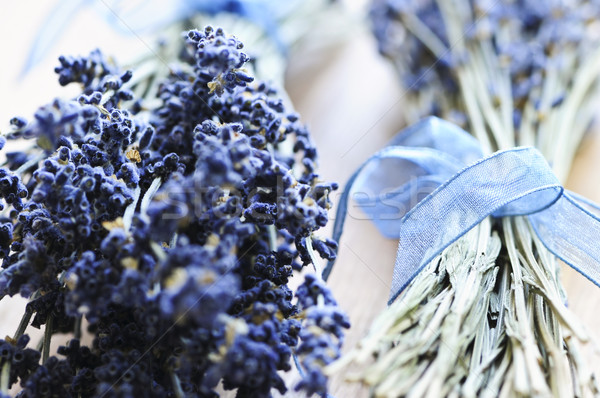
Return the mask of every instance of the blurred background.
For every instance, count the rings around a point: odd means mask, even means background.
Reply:
[[[273,61],[273,80],[281,79],[294,106],[310,129],[319,151],[320,171],[323,181],[338,181],[342,187],[353,171],[368,157],[383,146],[403,125],[400,115],[403,99],[393,68],[379,54],[368,22],[368,1],[347,0],[336,5],[335,11],[323,15],[316,9],[312,18],[294,26],[291,32],[281,32],[283,39],[296,43],[286,48],[284,57]],[[17,115],[30,118],[38,107],[57,97],[69,98],[75,95],[76,87],[59,87],[54,70],[59,55],[83,55],[98,47],[124,66],[153,51],[165,22],[190,11],[176,2],[166,6],[157,1],[127,3],[107,0],[81,1],[25,1],[3,2],[0,9],[0,131],[7,129],[10,118]],[[385,305],[388,297],[397,243],[382,237],[371,223],[351,203],[345,231],[340,243],[339,258],[329,281],[341,307],[348,312],[352,325],[346,340],[346,349],[355,344],[366,332],[373,319]],[[597,128],[583,140],[566,187],[600,203],[600,135]],[[600,318],[596,315],[600,301],[600,289],[571,269],[563,267],[562,279],[568,294],[570,307],[583,322],[594,339],[600,342]],[[0,336],[13,334],[23,310],[24,301],[18,297],[0,301]],[[337,397],[366,396],[366,391],[335,376],[330,393]],[[248,41],[241,32],[226,29],[246,43],[246,48],[252,56],[252,40]],[[207,24],[218,25],[220,15],[203,19]],[[322,234],[330,236],[331,224]],[[588,345],[588,354],[592,355],[594,345]],[[600,374],[600,363],[595,360],[596,371]],[[265,1],[245,2],[260,6]],[[293,379],[298,376],[292,371],[287,379]],[[277,42],[270,51],[280,51]],[[27,329],[35,341],[35,330]],[[193,0],[187,6],[202,2]],[[337,203],[340,192],[333,196]]]

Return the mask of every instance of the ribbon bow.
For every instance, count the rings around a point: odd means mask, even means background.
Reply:
[[[571,192],[565,191],[541,153],[533,147],[517,147],[484,157],[477,140],[455,125],[434,117],[430,117],[402,131],[383,149],[367,160],[350,178],[341,197],[335,220],[333,238],[338,242],[342,232],[350,193],[354,187],[356,202],[386,237],[399,239],[389,304],[393,302],[403,290],[425,266],[445,249],[488,216],[498,217],[524,215],[528,216],[536,234],[549,251],[600,287],[600,219],[594,212],[600,211],[599,206]],[[325,279],[329,276],[334,262],[330,262],[322,273]]]

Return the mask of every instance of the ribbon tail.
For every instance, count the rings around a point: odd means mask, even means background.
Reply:
[[[530,215],[529,218],[537,235],[548,250],[561,260],[580,273],[600,288],[600,218],[587,210],[575,196],[566,192],[553,206],[541,212]],[[586,200],[582,203],[597,209],[597,205],[591,203]]]
[[[360,166],[349,179],[345,186],[339,201],[333,228],[332,239],[339,244],[339,240],[342,234],[347,212],[348,201],[349,195],[356,180],[360,173],[369,161],[367,161]],[[335,258],[328,261],[322,272],[322,277],[324,281],[327,281],[335,263]]]

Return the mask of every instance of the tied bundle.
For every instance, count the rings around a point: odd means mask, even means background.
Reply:
[[[444,0],[424,1],[374,1],[372,13],[380,50],[394,62],[407,92],[404,119],[414,121],[431,114],[451,120],[473,134],[471,138],[455,125],[435,119],[427,119],[401,133],[356,172],[344,190],[333,236],[341,236],[345,207],[352,185],[375,194],[357,201],[386,236],[400,238],[389,307],[383,311],[359,345],[328,369],[333,373],[352,363],[360,368],[351,378],[369,385],[374,397],[499,396],[591,396],[599,393],[595,377],[584,359],[581,345],[589,339],[579,322],[566,307],[566,298],[559,279],[558,257],[599,285],[600,255],[596,244],[600,233],[598,206],[561,188],[582,137],[589,128],[597,105],[600,70],[600,39],[597,29],[600,5],[590,1],[561,2]],[[331,273],[331,263],[323,275]]]

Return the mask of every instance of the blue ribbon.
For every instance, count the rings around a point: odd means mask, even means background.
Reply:
[[[599,206],[573,193],[565,191],[540,152],[532,147],[520,147],[498,152],[483,158],[480,146],[474,138],[453,124],[431,116],[400,133],[382,150],[370,158],[352,175],[341,197],[335,221],[333,239],[340,241],[350,193],[354,189],[356,202],[386,237],[398,238],[399,242],[390,295],[390,304],[427,264],[449,246],[488,216],[497,217],[527,215],[537,235],[548,250],[600,287],[600,219],[595,213],[600,211]],[[327,279],[334,265],[330,262],[322,274]]]

